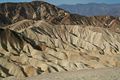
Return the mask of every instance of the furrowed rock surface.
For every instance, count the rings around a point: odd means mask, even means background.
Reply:
[[[25,19],[32,20],[44,20],[48,22],[48,23],[55,24],[65,24],[69,25],[69,24],[73,25],[77,24],[82,25],[91,25],[103,27],[111,27],[113,23],[120,24],[119,19],[119,17],[105,16],[97,16],[89,17],[81,16],[76,14],[72,14],[67,11],[64,10],[48,3],[41,1],[32,1],[32,2],[16,3],[1,3],[0,6],[0,27],[7,26],[11,24],[15,23],[19,21],[21,21]]]
[[[72,71],[76,71],[84,69],[88,69],[109,68],[120,67],[120,22],[118,18],[117,17],[107,16],[98,16],[88,17],[82,16],[75,14],[71,14],[68,12],[53,5],[40,1],[32,1],[34,2],[18,3],[1,3],[0,6],[0,27],[1,25],[0,32],[0,79],[5,78],[14,77],[18,79],[20,79],[26,77],[30,77],[34,76],[48,73],[61,72]]]
[[[69,71],[74,71],[84,69],[92,69],[110,67],[120,67],[120,61],[119,63],[120,57],[120,36],[119,32],[112,31],[105,28],[89,26],[83,27],[85,26],[75,25],[52,25],[44,21],[36,21],[34,25],[23,29],[17,30],[14,28],[13,30],[7,29],[1,29],[0,34],[1,35],[0,40],[0,52],[0,65],[1,63],[0,70],[0,76],[4,78],[10,76],[14,76],[18,78],[23,77],[28,77],[46,73],[60,72]],[[3,39],[2,35],[3,36],[5,37]]]

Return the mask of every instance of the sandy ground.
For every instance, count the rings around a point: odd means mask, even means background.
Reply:
[[[37,76],[31,77],[24,79],[17,79],[13,78],[3,79],[6,80],[120,80],[120,68],[107,68],[105,69],[97,69],[83,70],[78,71],[64,72],[52,73],[48,74],[44,74]]]

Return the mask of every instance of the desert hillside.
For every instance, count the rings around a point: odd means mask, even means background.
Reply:
[[[69,76],[67,75],[73,74],[73,78],[70,78],[72,80],[77,80],[79,79],[74,79],[77,74],[82,74],[82,70],[83,72],[83,76],[90,73],[94,73],[94,72],[100,76],[96,77],[98,78],[102,76],[105,77],[104,80],[110,80],[111,75],[112,76],[111,80],[114,79],[118,80],[120,79],[118,79],[120,75],[116,72],[115,71],[119,70],[120,64],[120,25],[119,27],[120,22],[118,18],[117,17],[107,16],[97,16],[89,17],[81,16],[76,14],[72,14],[62,9],[58,8],[55,6],[45,2],[38,2],[34,1],[36,2],[14,3],[1,3],[0,6],[1,6],[0,13],[0,25],[1,23],[0,32],[0,79],[8,79],[11,77],[13,77],[17,79],[21,79],[21,80],[25,78],[29,80],[31,79],[25,77],[29,77],[32,79],[30,80],[34,80],[34,76],[38,76],[38,77],[45,74],[45,77],[48,74],[53,75],[52,79],[43,79],[44,77],[40,80],[57,80],[53,79],[54,77],[55,76],[60,74],[60,76],[59,77],[63,75]],[[102,73],[109,73],[109,71],[114,74],[113,75],[111,74],[106,77]],[[92,80],[102,80],[102,79],[102,78],[98,79],[91,78],[91,79]],[[69,80],[69,78],[66,79],[58,79],[59,80]],[[91,80],[86,78],[82,80]],[[11,9],[15,9],[12,12]],[[93,76],[98,76],[96,75],[90,75]],[[108,76],[109,79],[107,79]]]
[[[110,16],[97,16],[89,17],[81,16],[76,14],[72,14],[69,12],[57,7],[54,5],[41,1],[31,1],[33,2],[29,2],[13,3],[0,3],[0,26],[3,27],[7,25],[15,23],[19,21],[21,21],[25,19],[34,20],[44,20],[48,22],[48,23],[55,24],[63,24],[70,25],[68,24],[75,25],[89,25],[109,27],[111,25],[109,25],[114,19],[115,23],[119,24],[119,18]]]

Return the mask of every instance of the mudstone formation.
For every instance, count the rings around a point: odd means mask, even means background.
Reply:
[[[82,16],[75,14],[70,14],[69,12],[62,9],[58,8],[55,6],[42,1],[38,2],[34,1],[35,2],[23,3],[1,3],[0,6],[0,41],[0,79],[12,76],[19,78],[29,77],[46,73],[62,72],[67,71],[74,71],[84,69],[93,69],[109,67],[120,67],[120,25],[119,27],[120,22],[118,18],[117,17],[107,16],[98,16],[88,17]]]

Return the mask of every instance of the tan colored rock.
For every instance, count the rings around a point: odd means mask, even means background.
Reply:
[[[4,73],[3,69],[0,69],[0,75],[1,73],[4,77],[12,75],[17,77],[21,77],[32,76],[40,74],[57,72],[68,71],[72,71],[84,69],[91,69],[110,67],[120,67],[119,59],[120,47],[120,34],[116,32],[111,32],[113,31],[106,29],[108,28],[97,28],[92,26],[88,26],[84,27],[83,25],[53,25],[46,22],[42,20],[43,21],[37,21],[32,25],[34,26],[29,26],[21,31],[12,30],[6,29],[0,29],[1,33],[0,34],[0,41],[1,39],[0,46],[0,65],[4,68],[8,70],[7,72],[5,71]]]
[[[37,75],[37,71],[36,68],[35,68],[32,66],[24,66],[24,70],[26,75],[28,76],[26,77],[29,77]]]

